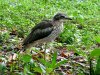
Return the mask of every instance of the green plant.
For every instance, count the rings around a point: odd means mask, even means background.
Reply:
[[[9,33],[7,32],[3,32],[5,33],[0,33],[0,42],[3,43],[7,42],[10,37]]]
[[[67,62],[68,61],[64,59],[64,60],[57,62],[57,52],[55,52],[52,56],[52,57],[51,61],[48,61],[43,59],[39,59],[40,63],[39,62],[39,67],[35,67],[34,70],[35,72],[39,72],[39,73],[48,75],[54,72],[55,69],[59,67],[63,64]]]
[[[90,74],[93,75],[99,75],[100,73],[100,48],[96,49],[95,49],[91,52],[90,57],[90,63],[91,61],[90,66]],[[97,61],[96,68],[94,70],[93,66],[92,61],[93,56]]]

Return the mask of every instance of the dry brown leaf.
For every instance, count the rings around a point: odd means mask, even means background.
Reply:
[[[35,60],[39,60],[36,58],[43,58],[44,52],[45,51],[41,51],[37,53],[32,55],[32,58]]]
[[[64,53],[62,50],[61,55],[63,57],[69,57],[71,54],[67,52],[68,53]]]
[[[19,43],[16,48],[20,50],[21,49],[23,48],[22,43]]]

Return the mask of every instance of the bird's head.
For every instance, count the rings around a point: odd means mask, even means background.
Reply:
[[[64,14],[62,13],[57,13],[53,18],[54,21],[60,21],[69,20],[73,20]]]

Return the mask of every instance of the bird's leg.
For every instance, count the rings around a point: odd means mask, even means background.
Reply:
[[[50,42],[50,54],[54,53],[55,50],[54,45],[55,42],[53,40],[51,44]]]
[[[47,44],[45,42],[44,44],[44,60],[46,60],[46,48]]]
[[[44,44],[44,60],[46,60],[46,44]]]

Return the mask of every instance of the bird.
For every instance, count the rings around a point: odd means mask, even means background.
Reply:
[[[34,26],[28,36],[24,39],[23,44],[24,49],[30,48],[33,47],[40,45],[43,45],[44,43],[47,44],[49,42],[53,42],[59,35],[59,34],[63,32],[64,28],[63,24],[65,20],[73,20],[66,15],[67,14],[62,13],[58,13],[56,14],[55,14],[53,18],[50,20],[44,20]]]

